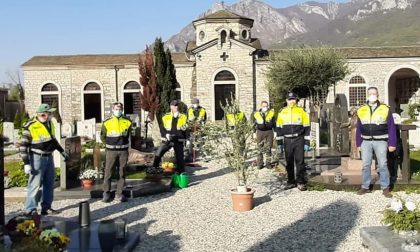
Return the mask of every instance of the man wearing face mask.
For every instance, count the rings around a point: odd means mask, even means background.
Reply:
[[[60,145],[55,137],[55,133],[54,124],[50,122],[52,114],[56,109],[47,104],[41,104],[36,112],[36,117],[27,122],[23,127],[23,131],[19,149],[24,165],[24,172],[29,175],[27,190],[27,197],[25,205],[25,213],[31,215],[35,213],[41,197],[42,198],[41,207],[41,215],[56,214],[60,212],[51,208],[53,200],[55,173],[55,167],[52,153],[57,149],[61,154],[66,162],[69,158],[69,156]],[[39,194],[42,186],[42,196]]]
[[[273,135],[274,137],[273,129],[275,125],[275,119],[274,117],[275,113],[273,109],[269,109],[268,101],[261,101],[261,108],[257,111],[252,114],[251,119],[253,121],[253,125],[256,132],[256,139],[259,151],[257,162],[258,168],[260,169],[264,167],[263,153],[267,154],[266,155],[266,159],[265,166],[270,169],[271,167],[271,150],[273,142]]]
[[[284,144],[286,163],[286,167],[288,179],[287,180],[286,190],[296,187],[296,183],[299,190],[303,191],[307,191],[306,183],[307,183],[305,174],[306,170],[304,162],[304,152],[309,151],[310,137],[310,125],[309,116],[302,107],[297,106],[298,96],[291,92],[287,94],[287,107],[283,109],[278,113],[276,123],[277,142],[279,150],[283,149]],[[295,177],[294,167],[296,163],[296,179]]]
[[[110,192],[111,188],[111,180],[112,170],[116,168],[118,160],[119,174],[119,178],[117,184],[115,199],[121,202],[127,201],[127,199],[122,193],[125,182],[125,176],[124,174],[128,159],[129,138],[131,134],[132,124],[131,120],[123,115],[123,104],[120,102],[114,102],[112,105],[112,109],[113,115],[102,123],[101,138],[102,142],[106,144],[106,163],[103,186],[103,202],[110,202],[111,200]]]
[[[192,100],[192,106],[189,108],[187,113],[188,117],[188,121],[190,125],[191,131],[191,138],[195,138],[197,139],[192,139],[187,141],[188,153],[186,159],[186,160],[190,161],[194,161],[195,155],[193,155],[193,147],[194,149],[193,143],[198,141],[199,136],[197,136],[197,128],[204,125],[207,119],[207,117],[206,110],[202,107],[201,107],[199,103],[199,99],[195,98],[193,99]]]
[[[186,140],[188,135],[188,131],[187,116],[184,114],[178,111],[179,106],[179,102],[176,100],[172,100],[170,106],[171,112],[165,114],[162,118],[162,125],[161,129],[162,145],[157,149],[153,163],[153,167],[158,168],[162,158],[166,152],[173,148],[175,153],[176,161],[176,170],[179,174],[185,171],[184,164],[184,155],[183,151],[184,147],[184,143]]]
[[[388,198],[392,197],[389,187],[390,181],[387,163],[387,152],[395,152],[397,144],[396,129],[391,111],[387,105],[381,104],[378,100],[378,91],[376,87],[371,87],[367,89],[368,99],[367,104],[359,108],[357,112],[358,118],[356,132],[356,145],[361,151],[363,165],[362,172],[362,184],[361,189],[356,193],[360,195],[370,192],[371,174],[371,166],[374,151],[378,162],[378,168],[380,184],[384,196]]]

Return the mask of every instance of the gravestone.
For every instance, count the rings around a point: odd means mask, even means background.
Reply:
[[[96,131],[95,134],[95,139],[97,143],[102,143],[101,136],[101,131]]]
[[[14,134],[14,124],[11,122],[3,122],[3,136],[7,139],[6,142],[14,143],[13,142],[15,141]]]
[[[78,177],[80,172],[81,166],[81,139],[78,135],[73,137],[65,138],[60,141],[64,149],[69,155],[70,157],[68,161],[62,161],[61,164],[60,187],[64,190],[80,186],[80,182]]]
[[[336,94],[334,105],[333,115],[332,119],[333,127],[332,131],[334,131],[332,135],[333,139],[332,145],[335,150],[341,153],[346,154],[350,153],[349,136],[348,127],[344,127],[349,123],[348,109],[347,100],[345,94]]]
[[[330,132],[331,130],[330,123],[331,125],[332,116],[334,108],[334,104],[332,103],[324,103],[321,108],[319,120],[319,145],[320,147],[325,146],[331,146],[331,136]]]
[[[97,119],[94,118],[90,119],[82,121],[78,121],[77,124],[77,135],[81,137],[87,137],[90,139],[95,139],[96,130],[95,128],[96,120]]]
[[[61,124],[57,122],[58,121],[54,118],[53,117],[51,121],[54,125],[55,133],[54,131],[55,137],[60,144],[61,136]],[[56,150],[53,154],[53,156],[55,167],[61,167],[61,154],[57,151]]]
[[[63,137],[70,137],[74,135],[74,124],[67,122],[65,124],[64,122],[62,126],[61,127],[61,132]]]

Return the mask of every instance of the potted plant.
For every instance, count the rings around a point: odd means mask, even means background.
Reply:
[[[237,187],[231,190],[231,194],[233,202],[233,210],[241,212],[251,210],[253,207],[253,198],[255,190],[249,187],[248,182],[248,169],[251,165],[250,149],[252,142],[250,140],[253,133],[253,126],[247,122],[245,116],[239,116],[238,114],[240,111],[237,102],[233,99],[226,101],[226,106],[221,105],[225,113],[234,114],[235,126],[231,127],[225,119],[222,123],[218,122],[208,122],[205,127],[200,128],[201,134],[205,136],[202,147],[203,152],[211,156],[212,159],[223,158],[234,172],[237,182]]]
[[[84,188],[88,188],[94,185],[97,176],[97,172],[95,170],[91,169],[86,169],[79,175],[79,179],[80,179],[82,184]]]
[[[390,227],[394,231],[399,234],[403,236],[410,236],[416,235],[420,229],[420,210],[418,204],[411,200],[405,200],[400,197],[396,196],[387,207],[383,212],[383,218],[382,223]]]
[[[175,166],[173,162],[163,162],[162,165],[161,165],[164,172],[165,173],[174,173],[175,171]]]

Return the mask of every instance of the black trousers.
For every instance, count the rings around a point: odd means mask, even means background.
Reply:
[[[286,163],[287,163],[286,168],[287,173],[288,177],[288,183],[291,184],[299,183],[300,184],[306,184],[306,177],[305,179],[306,170],[304,162],[304,136],[297,136],[299,137],[288,138],[284,137],[284,144]],[[295,173],[294,168],[296,164],[296,170],[297,174],[295,179]]]
[[[174,148],[175,155],[176,159],[176,171],[180,173],[185,171],[184,164],[184,142],[181,142],[177,140],[173,140],[173,141],[166,142],[162,142],[162,143],[157,150],[155,154],[155,156],[153,164],[154,167],[158,167],[164,154],[172,148]]]

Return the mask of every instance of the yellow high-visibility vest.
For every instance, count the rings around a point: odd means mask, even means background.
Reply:
[[[363,139],[371,139],[384,140],[388,139],[388,124],[387,126],[389,111],[389,107],[384,104],[380,104],[372,113],[370,105],[364,105],[357,110],[358,119],[359,117],[361,124],[361,135]]]
[[[112,116],[103,123],[106,130],[106,139],[105,137],[106,144],[106,148],[111,149],[124,149],[129,147],[129,130],[132,124],[131,120],[123,116],[119,117]]]
[[[188,110],[188,120],[191,121],[197,120],[200,121],[204,120],[206,115],[206,111],[205,109],[201,107],[199,110],[198,116],[196,119],[194,112],[194,110],[191,106]]]
[[[244,114],[243,112],[239,112],[235,114],[231,113],[228,113],[226,116],[228,126],[230,126],[232,127],[236,125],[244,119]]]
[[[178,117],[177,126],[177,130],[185,131],[187,128],[187,117],[185,114],[179,113]],[[171,113],[166,113],[162,118],[164,128],[168,131],[170,131],[172,127],[173,114]]]
[[[260,111],[255,111],[253,115],[256,123],[259,124],[264,124],[264,118],[262,116]],[[269,110],[265,118],[265,122],[267,122],[271,121],[275,114],[274,110],[272,109],[270,110]]]

